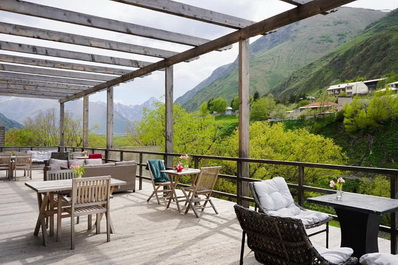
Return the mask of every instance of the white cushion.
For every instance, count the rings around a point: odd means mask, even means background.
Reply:
[[[397,265],[398,263],[398,256],[396,255],[385,253],[367,253],[369,254],[365,254],[359,258],[361,259],[359,260],[362,265]]]
[[[68,162],[67,160],[51,159],[49,161],[49,165],[51,168],[51,170],[61,170],[63,168],[68,168]]]
[[[304,225],[308,225],[320,222],[328,218],[330,216],[324,213],[308,210],[302,210],[295,204],[292,196],[285,180],[281,177],[276,177],[272,179],[254,183],[256,191],[258,197],[262,208],[266,209],[268,214],[272,216],[289,217],[297,219],[301,219]]]
[[[86,165],[93,165],[102,164],[102,159],[86,159],[84,160]]]
[[[334,249],[328,249],[324,247],[314,245],[315,248],[321,256],[327,260],[332,263],[338,264],[343,263],[349,259],[351,257],[353,253],[353,249],[346,247],[342,247]]]

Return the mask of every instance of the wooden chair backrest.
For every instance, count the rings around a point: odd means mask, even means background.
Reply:
[[[72,212],[76,206],[82,207],[80,206],[100,205],[104,204],[108,206],[109,199],[110,195],[110,188],[111,176],[98,176],[100,177],[78,178],[72,179]]]
[[[216,166],[214,167],[202,167],[198,177],[195,184],[196,188],[196,190],[213,190],[220,170],[222,166]]]
[[[11,154],[0,154],[0,165],[6,166],[10,165],[11,161]]]
[[[15,164],[16,166],[23,165],[28,165],[32,164],[32,155],[30,154],[16,154],[15,157]]]
[[[47,177],[45,180],[49,181],[50,180],[56,180],[71,179],[76,178],[76,174],[77,175],[74,171],[75,170],[53,170],[47,172]]]

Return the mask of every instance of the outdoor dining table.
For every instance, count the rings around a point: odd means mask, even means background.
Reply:
[[[72,179],[66,179],[64,180],[42,181],[30,181],[25,183],[26,186],[37,192],[37,196],[38,202],[39,212],[35,228],[34,233],[37,237],[41,227],[42,233],[43,245],[47,246],[47,240],[46,217],[50,217],[50,235],[54,235],[54,223],[53,219],[56,212],[54,209],[53,200],[55,194],[63,192],[72,192]],[[126,182],[118,179],[112,178],[111,181],[111,194],[116,189],[121,186],[126,184]],[[114,229],[111,220],[109,220],[111,228],[111,232],[114,232]]]
[[[166,173],[168,176],[170,183],[170,188],[172,191],[172,193],[169,199],[166,209],[169,208],[171,202],[173,199],[176,203],[178,211],[181,212],[180,206],[179,203],[179,198],[183,198],[182,197],[178,197],[176,192],[176,188],[179,182],[179,178],[182,176],[187,175],[192,175],[196,176],[200,173],[200,169],[196,169],[191,168],[187,169],[183,169],[183,170],[179,172],[176,170],[161,170],[162,173]],[[194,177],[192,183],[195,183],[195,179]],[[183,197],[186,200],[185,196]]]
[[[398,210],[398,200],[382,197],[345,192],[344,193],[342,200],[337,200],[335,194],[331,194],[317,197],[308,198],[308,201],[333,207],[335,210],[339,220],[341,229],[341,247],[351,247],[354,251],[353,256],[359,257],[367,253],[378,252],[378,234],[381,218],[382,215],[394,212]],[[396,254],[395,245],[396,247],[396,233],[391,233],[391,253]]]

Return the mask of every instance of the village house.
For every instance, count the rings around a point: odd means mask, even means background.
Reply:
[[[347,96],[364,95],[376,91],[378,81],[384,80],[387,78],[380,78],[378,79],[377,79],[362,81],[348,83],[335,85],[331,86],[326,90],[329,95],[337,96],[345,92]]]

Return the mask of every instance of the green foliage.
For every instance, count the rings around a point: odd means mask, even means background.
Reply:
[[[260,93],[257,91],[256,90],[253,96],[253,100],[255,101],[259,99],[260,97]]]
[[[286,118],[287,114],[286,111],[286,107],[282,104],[277,104],[275,108],[274,109],[270,114],[272,118],[277,119],[281,119]]]
[[[200,108],[200,111],[202,115],[205,115],[209,113],[208,104],[207,102],[203,102]]]
[[[54,108],[44,113],[40,113],[35,117],[26,119],[24,125],[24,129],[12,130],[6,133],[6,139],[7,145],[16,146],[55,146],[59,145],[59,134],[58,116],[56,118]],[[64,123],[64,140],[66,146],[82,146],[82,128],[79,120],[73,120],[70,114],[66,112]]]
[[[311,101],[306,99],[304,100],[300,100],[297,104],[297,108],[310,104],[311,102]]]
[[[225,99],[218,97],[220,98],[213,99],[208,102],[208,108],[211,114],[212,113],[224,113],[227,106],[227,103]]]
[[[270,116],[271,111],[275,110],[276,105],[275,101],[272,95],[269,95],[269,96],[261,98],[254,102],[253,102],[250,114],[250,119],[254,121],[265,120],[267,120]]]
[[[235,111],[239,109],[239,97],[235,97],[231,102],[231,106],[233,109]]]
[[[380,92],[375,93],[371,99],[363,99],[358,96],[355,97],[351,103],[344,106],[344,117],[345,115],[344,123],[348,132],[365,131],[370,131],[376,129],[386,122],[391,120],[395,120],[398,116],[398,96],[390,94],[393,92],[389,91],[384,93]]]

